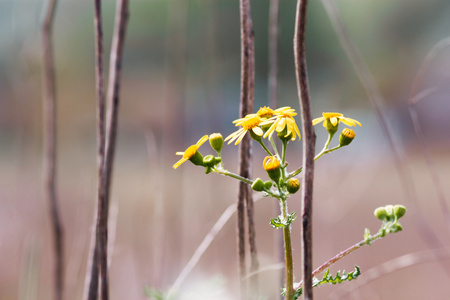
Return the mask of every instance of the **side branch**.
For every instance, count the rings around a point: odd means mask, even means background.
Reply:
[[[294,42],[295,68],[296,72],[298,92],[302,116],[303,144],[303,165],[304,175],[302,179],[302,195],[303,199],[302,204],[303,211],[302,214],[302,245],[303,254],[302,259],[302,271],[304,283],[304,294],[305,299],[313,299],[312,286],[312,201],[314,169],[315,135],[312,124],[306,63],[305,44],[305,30],[306,22],[307,0],[297,0],[297,6],[295,27]]]

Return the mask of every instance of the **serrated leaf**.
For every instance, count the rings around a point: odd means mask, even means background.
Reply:
[[[355,270],[347,274],[345,271],[346,270],[342,271],[342,275],[341,275],[339,270],[334,278],[333,277],[329,272],[329,269],[326,270],[322,279],[323,280],[320,280],[315,277],[313,279],[313,287],[315,287],[322,284],[329,283],[334,285],[338,283],[341,283],[345,281],[349,281],[357,279],[357,277],[362,274],[361,273],[359,266],[355,266]],[[294,300],[298,299],[301,296],[303,291],[303,287],[299,287],[296,291],[293,297]]]

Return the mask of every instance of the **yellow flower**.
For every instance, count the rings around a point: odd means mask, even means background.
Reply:
[[[294,109],[287,107],[283,107],[275,110],[275,116],[263,122],[262,125],[267,125],[265,124],[273,123],[264,135],[264,139],[265,138],[272,135],[274,131],[279,133],[286,129],[286,133],[283,137],[287,137],[292,134],[291,139],[292,141],[296,139],[297,134],[300,140],[300,133],[296,123],[293,117],[297,115]]]
[[[225,139],[225,141],[229,140],[228,144],[229,144],[235,140],[237,140],[236,141],[235,145],[238,145],[246,134],[246,132],[250,130],[259,137],[263,135],[263,131],[259,126],[262,121],[262,119],[256,114],[251,114],[247,115],[243,118],[233,121],[234,124],[235,122],[235,126],[242,126],[242,128],[231,134]]]
[[[322,117],[317,118],[312,121],[312,124],[315,125],[323,121],[323,125],[326,129],[329,122],[334,128],[339,122],[343,122],[345,124],[349,126],[356,126],[357,123],[360,126],[362,126],[361,123],[354,119],[344,117],[344,115],[340,113],[330,112],[326,113],[324,112]]]
[[[264,106],[265,107],[260,108],[256,114],[261,118],[264,119],[268,119],[272,117],[275,113],[275,111],[268,107]]]
[[[199,147],[208,140],[208,135],[204,135],[195,145],[192,145],[185,150],[187,151],[181,152],[176,152],[176,155],[182,155],[183,157],[176,163],[173,166],[174,169],[178,168],[181,164],[188,160],[189,160],[195,156],[198,152]],[[200,162],[200,160],[197,161],[193,161],[194,165]]]

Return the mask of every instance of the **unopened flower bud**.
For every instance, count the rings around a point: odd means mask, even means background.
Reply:
[[[263,164],[263,166],[266,171],[271,179],[277,183],[281,175],[280,167],[280,163],[279,159],[275,156],[268,156],[264,159]]]
[[[346,146],[350,144],[353,140],[355,137],[355,133],[352,129],[346,128],[343,130],[342,131],[339,140],[340,146]]]
[[[286,188],[289,193],[292,194],[296,193],[299,189],[300,187],[300,183],[298,179],[296,178],[290,178],[287,182]]]
[[[253,183],[251,186],[252,189],[259,192],[264,190],[265,186],[265,185],[261,178],[257,178]]]
[[[394,214],[398,219],[402,217],[406,212],[406,207],[402,205],[395,205],[394,208]]]
[[[383,207],[379,207],[375,209],[374,214],[377,218],[381,220],[385,220],[387,216],[387,213],[385,208]]]
[[[272,181],[268,180],[269,181],[265,181],[264,184],[264,185],[266,189],[270,189],[271,188],[273,184]]]
[[[223,138],[221,134],[219,133],[214,133],[209,136],[209,141],[212,148],[218,153],[220,153],[222,149],[223,145]]]

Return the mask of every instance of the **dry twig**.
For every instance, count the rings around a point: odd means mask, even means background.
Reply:
[[[303,252],[302,261],[302,270],[304,286],[304,295],[305,299],[313,299],[312,284],[312,203],[312,199],[314,174],[315,134],[313,129],[309,95],[306,63],[305,42],[306,13],[307,9],[307,0],[298,0],[296,16],[294,42],[295,68],[296,72],[298,93],[302,115],[303,145],[303,165],[304,174],[302,180],[302,248]]]
[[[43,77],[44,85],[44,159],[44,190],[50,206],[50,211],[54,242],[55,260],[54,282],[55,286],[55,299],[59,300],[63,298],[63,290],[64,278],[63,265],[64,261],[63,240],[63,231],[59,212],[56,188],[56,166],[57,162],[56,145],[56,92],[54,63],[52,41],[53,25],[56,6],[56,0],[50,0],[44,20],[42,28],[42,39],[43,53],[44,73]]]

